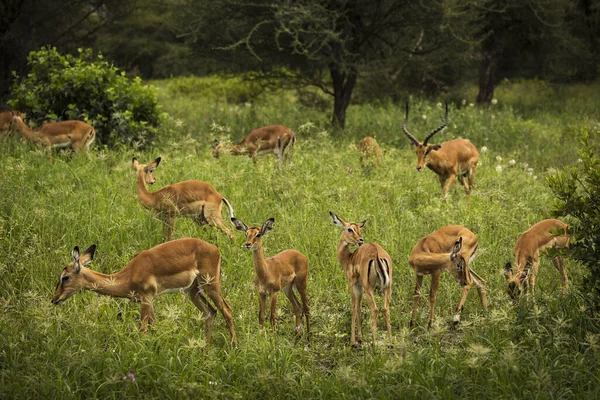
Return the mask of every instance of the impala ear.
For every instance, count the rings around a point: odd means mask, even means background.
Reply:
[[[148,163],[148,168],[151,169],[157,168],[160,163],[161,159],[161,157],[159,157],[157,158],[149,164]]]
[[[73,271],[73,272],[78,273],[80,270],[80,255],[78,246],[75,246],[73,250],[72,251]]]
[[[346,224],[342,219],[332,212],[331,211],[329,212],[334,224],[342,228],[345,228]]]
[[[455,244],[453,248],[451,257],[453,257],[461,250],[462,246],[462,237],[458,237],[460,238],[455,242]]]
[[[79,259],[80,265],[84,266],[89,265],[92,260],[96,249],[96,244],[92,244],[80,257],[80,261]]]
[[[267,232],[273,228],[274,220],[274,218],[271,218],[264,222],[260,232],[261,236],[264,236]]]
[[[133,157],[132,160],[132,166],[135,172],[136,170],[136,173],[139,165],[139,163],[136,157]]]
[[[248,227],[240,220],[236,218],[232,217],[231,220],[232,224],[234,225],[236,229],[240,231],[245,232],[248,230]]]
[[[366,225],[367,220],[364,220],[359,224],[358,225],[361,229],[364,228],[365,224]]]

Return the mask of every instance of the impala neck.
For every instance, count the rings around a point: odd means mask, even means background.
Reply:
[[[122,271],[112,274],[103,274],[82,266],[80,273],[82,280],[82,288],[94,291],[98,293],[115,297],[130,297],[131,293],[131,286],[127,274]]]
[[[17,129],[20,133],[28,139],[33,142],[38,142],[40,141],[39,134],[33,130],[32,130],[19,118],[20,119],[16,119]]]
[[[344,269],[351,264],[356,252],[356,250],[353,252],[350,251],[350,246],[342,237],[339,242],[338,247],[336,252],[339,263],[343,266]]]
[[[262,240],[255,243],[255,248],[253,251],[253,261],[256,274],[259,280],[263,281],[267,274],[267,262],[265,258],[262,244]]]
[[[136,174],[137,192],[138,198],[141,203],[144,207],[149,209],[155,207],[156,202],[155,195],[148,191],[145,181],[144,177],[143,170],[139,170]]]

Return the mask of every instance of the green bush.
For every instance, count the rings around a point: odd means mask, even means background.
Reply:
[[[178,77],[169,80],[167,85],[168,89],[173,95],[186,96],[194,98],[202,98],[219,102],[224,100],[229,103],[239,104],[253,100],[263,92],[264,88],[256,81],[243,76],[229,77],[214,76],[198,77],[194,76],[184,77]]]
[[[114,66],[103,60],[102,55],[94,56],[90,49],[80,50],[78,56],[60,54],[55,48],[44,48],[31,52],[28,58],[29,75],[15,78],[9,103],[12,108],[27,114],[27,119],[37,125],[47,121],[73,120],[83,120],[95,127],[98,141],[103,144],[114,145],[118,143],[130,144],[134,142],[143,144],[154,140],[160,121],[166,117],[161,114],[157,102],[156,90],[152,87],[142,85],[140,78],[130,80]]]
[[[567,253],[569,257],[582,263],[588,268],[589,274],[586,280],[589,290],[593,292],[596,302],[600,304],[600,144],[600,130],[597,126],[593,132],[586,130],[581,135],[581,148],[578,153],[581,160],[577,166],[567,167],[563,170],[548,178],[549,185],[558,199],[555,212],[559,216],[568,216],[574,219],[570,223],[572,231],[572,239],[571,246]]]

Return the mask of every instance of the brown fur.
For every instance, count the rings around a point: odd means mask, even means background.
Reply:
[[[296,141],[296,135],[291,129],[283,125],[271,125],[252,130],[244,138],[240,143],[231,145],[216,143],[213,150],[213,156],[219,159],[221,152],[227,152],[233,155],[248,155],[256,163],[258,155],[268,154],[272,153],[277,158],[282,161],[284,157],[291,158],[291,153]],[[289,146],[289,149],[286,155],[286,150]],[[278,137],[279,139],[279,147],[278,144]]]
[[[546,249],[551,248],[564,248],[569,246],[568,225],[556,219],[547,219],[537,223],[519,236],[514,249],[515,271],[513,272],[512,267],[509,262],[505,267],[505,277],[509,286],[509,293],[514,299],[522,292],[524,284],[526,289],[530,290],[533,298],[536,276],[539,268],[540,258],[540,253]],[[565,293],[568,287],[568,280],[563,260],[561,256],[557,256],[552,259],[554,265],[561,275],[562,292]]]
[[[259,299],[259,325],[263,329],[267,296],[271,296],[271,308],[270,321],[272,328],[275,328],[276,320],[276,312],[277,294],[282,288],[291,303],[296,319],[296,332],[300,332],[303,314],[306,319],[306,332],[310,332],[310,312],[307,294],[308,272],[308,258],[296,250],[285,250],[269,258],[265,258],[262,243],[262,238],[272,227],[273,219],[267,220],[262,228],[258,227],[247,227],[241,220],[233,219],[234,224],[238,230],[245,232],[246,236],[245,248],[253,250],[253,261],[255,273],[254,283],[258,291]],[[300,295],[302,302],[301,306],[293,291],[294,286]]]
[[[206,319],[205,332],[207,341],[210,341],[212,324],[216,311],[204,295],[210,298],[223,315],[235,343],[236,339],[231,308],[222,296],[220,285],[220,251],[213,245],[196,238],[185,238],[165,243],[139,253],[119,272],[112,274],[103,274],[84,267],[92,261],[95,245],[80,256],[77,246],[73,253],[73,262],[66,266],[61,273],[52,303],[59,305],[81,289],[86,289],[114,297],[127,298],[136,301],[141,301],[141,315],[140,330],[146,332],[149,324],[155,323],[153,299],[162,293],[181,292],[187,293],[194,304],[204,315]]]
[[[16,115],[13,118],[13,129],[18,131],[26,138],[34,143],[49,147],[69,147],[77,152],[81,150],[87,150],[95,138],[96,133],[93,127],[85,122],[72,120],[66,121],[45,123],[33,130],[25,124],[20,116]]]
[[[382,152],[380,146],[374,138],[367,136],[361,142],[359,146],[360,158],[361,164],[364,169],[373,166],[379,167],[382,162]]]
[[[215,226],[226,234],[231,239],[235,239],[232,229],[226,226],[221,215],[223,203],[228,207],[229,217],[233,217],[233,209],[227,200],[212,186],[205,182],[197,180],[190,180],[168,185],[155,192],[149,192],[146,184],[154,184],[156,180],[153,175],[153,171],[160,162],[160,157],[147,165],[141,164],[134,158],[132,162],[133,168],[136,172],[136,178],[138,199],[145,208],[156,213],[164,224],[164,239],[172,241],[175,224],[177,217],[190,217],[199,225],[209,224]]]
[[[478,247],[478,239],[471,231],[461,225],[450,225],[442,228],[420,239],[412,249],[408,260],[416,275],[416,284],[413,298],[412,315],[410,325],[412,327],[416,318],[421,295],[422,282],[425,275],[431,275],[432,277],[429,299],[430,303],[428,326],[432,325],[441,271],[445,270],[449,272],[463,288],[462,296],[456,308],[456,313],[454,319],[455,323],[459,322],[463,306],[471,286],[476,285],[483,308],[487,310],[487,301],[485,289],[485,282],[468,267],[474,257]],[[462,238],[460,249],[456,254],[454,250],[460,237]]]
[[[367,221],[364,221],[360,224],[348,223],[330,211],[334,224],[343,229],[337,249],[337,258],[345,273],[349,286],[352,303],[351,336],[350,341],[351,345],[357,344],[355,331],[358,327],[358,341],[362,341],[361,316],[361,305],[363,292],[371,309],[372,319],[371,323],[373,344],[375,344],[377,333],[378,308],[374,300],[374,286],[379,285],[384,297],[383,311],[388,335],[391,339],[391,330],[389,308],[392,291],[392,260],[388,253],[379,245],[375,243],[364,243],[361,231]],[[360,246],[353,252],[349,251],[351,245]],[[382,281],[385,276],[387,282]]]

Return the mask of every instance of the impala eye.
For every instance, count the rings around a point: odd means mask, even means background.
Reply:
[[[261,235],[262,234],[258,233],[254,236],[257,238],[261,236]]]
[[[348,232],[350,233],[354,233],[353,232],[352,228],[348,228]]]
[[[66,275],[61,278],[61,279],[63,283],[68,281],[70,278],[70,276]]]

